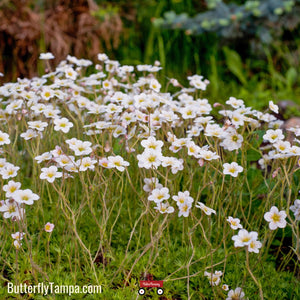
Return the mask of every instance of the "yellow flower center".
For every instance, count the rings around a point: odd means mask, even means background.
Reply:
[[[275,223],[280,221],[280,215],[275,213],[274,213],[272,217],[271,216],[272,219]]]

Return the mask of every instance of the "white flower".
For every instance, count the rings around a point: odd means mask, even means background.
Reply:
[[[10,144],[9,134],[8,136],[8,134],[1,131],[0,132],[0,146],[1,146],[5,144]]]
[[[11,235],[13,239],[21,241],[19,240],[22,240],[25,234],[26,233],[19,232],[15,232],[17,233],[11,234]]]
[[[99,160],[99,165],[103,167],[108,169],[113,168],[113,166],[111,162],[106,158],[103,158]]]
[[[239,149],[242,145],[243,140],[243,136],[237,133],[236,130],[228,129],[226,132],[226,134],[224,140],[219,144],[225,149],[231,151]]]
[[[199,158],[203,158],[204,160],[209,161],[214,160],[220,158],[220,156],[215,152],[209,151],[211,150],[200,149],[199,154]]]
[[[197,202],[197,206],[196,204],[195,207],[199,208],[207,215],[216,214],[216,211],[208,207],[203,203],[201,202]]]
[[[207,277],[209,281],[212,286],[218,286],[221,281],[221,277],[223,274],[223,272],[221,271],[216,271],[213,273],[212,273],[205,271],[203,275]]]
[[[77,165],[79,166],[79,171],[86,171],[87,169],[94,170],[95,168],[95,166],[94,166],[97,162],[97,161],[92,159],[89,157],[85,157],[81,159],[82,160],[77,161]]]
[[[148,200],[150,201],[154,201],[155,203],[159,203],[165,200],[169,199],[170,195],[169,194],[169,189],[165,187],[161,187],[163,188],[157,188],[153,190],[152,191],[150,195],[148,196]]]
[[[110,163],[112,167],[114,167],[118,170],[122,172],[124,171],[126,166],[129,166],[129,162],[125,161],[122,157],[118,155],[119,156],[110,156],[107,158]]]
[[[0,168],[0,173],[3,179],[7,179],[12,178],[17,176],[17,173],[20,168],[21,167],[14,166],[14,165],[10,163],[6,163],[4,167],[1,170]]]
[[[99,53],[97,56],[98,60],[103,61],[108,60],[108,56],[107,55],[103,53]]]
[[[205,135],[208,136],[213,136],[219,138],[223,137],[225,133],[224,134],[223,128],[222,128],[217,124],[207,124],[205,130]]]
[[[248,246],[248,251],[250,252],[259,253],[259,249],[262,247],[262,243],[260,241],[256,240],[253,239]]]
[[[264,218],[268,223],[269,221],[269,227],[272,231],[278,228],[285,228],[287,223],[285,219],[287,215],[285,211],[281,211],[279,212],[278,208],[276,206],[272,206],[269,212],[268,212],[264,214]]]
[[[55,96],[55,94],[53,90],[48,87],[43,87],[41,94],[41,96],[44,100],[48,101]]]
[[[269,129],[268,131],[267,129],[265,136],[264,134],[263,139],[270,142],[270,143],[274,143],[280,140],[284,139],[284,136],[281,129],[277,129],[275,130]]]
[[[118,127],[114,130],[113,135],[113,137],[116,138],[122,135],[125,135],[126,133],[126,129],[122,126],[116,126]]]
[[[0,158],[0,172],[1,170],[1,169],[5,167],[7,164],[7,162],[5,158]]]
[[[192,204],[188,202],[185,202],[185,203],[178,205],[179,210],[178,217],[182,216],[184,217],[188,217],[189,215],[190,210],[192,206]]]
[[[174,212],[174,207],[173,207],[166,203],[161,202],[156,204],[158,205],[157,206],[153,208],[157,210],[162,214],[168,213],[169,214]]]
[[[18,240],[14,240],[14,243],[13,243],[16,249],[20,249],[22,245],[22,243]]]
[[[45,53],[40,53],[39,59],[44,60],[48,60],[53,59],[55,58],[53,54],[49,52]]]
[[[155,79],[151,79],[149,85],[150,88],[157,92],[159,92],[161,87],[161,84]]]
[[[243,171],[243,167],[239,166],[236,162],[232,162],[231,164],[227,163],[223,164],[223,169],[224,167],[223,173],[226,175],[231,175],[233,177],[237,177],[238,173],[242,172]]]
[[[242,290],[242,288],[238,287],[234,290],[230,290],[227,296],[229,296],[225,299],[228,300],[244,300],[245,294]]]
[[[53,183],[56,178],[58,178],[62,177],[62,172],[57,172],[58,168],[55,166],[49,166],[51,167],[41,169],[42,173],[40,175],[40,179],[46,179],[48,182]]]
[[[63,155],[63,151],[61,147],[59,146],[55,146],[55,149],[50,151],[51,155],[55,158],[59,157],[59,156]]]
[[[256,241],[257,239],[258,233],[256,232],[250,232],[250,234],[247,230],[243,229],[240,229],[238,233],[238,235],[234,235],[232,238],[232,239],[234,242],[234,247],[241,247],[248,246],[253,240]]]
[[[146,192],[150,192],[155,189],[159,189],[163,187],[159,182],[158,178],[153,177],[151,178],[144,178],[144,181],[145,185],[143,186],[143,190]]]
[[[71,67],[65,69],[65,74],[66,78],[73,79],[71,80],[76,80],[76,79],[78,75],[76,71],[73,71],[75,70]]]
[[[269,106],[270,110],[276,113],[277,115],[278,113],[279,107],[272,102],[274,101],[269,101]]]
[[[297,199],[294,201],[294,205],[290,206],[290,210],[294,213],[295,218],[297,221],[300,220],[300,200],[298,199]]]
[[[158,151],[161,151],[162,145],[163,147],[163,142],[159,140],[156,140],[155,137],[151,136],[146,140],[143,140],[141,143],[142,146],[146,149],[150,149]]]
[[[28,124],[29,128],[34,129],[38,131],[44,131],[44,130],[48,125],[48,123],[47,122],[37,121],[29,121]]]
[[[181,115],[182,113],[182,118],[185,119],[192,119],[196,117],[195,107],[193,105],[189,105],[185,107],[180,110]]]
[[[66,118],[60,118],[62,119],[57,118],[53,120],[54,124],[54,130],[57,131],[61,131],[65,133],[68,133],[71,127],[73,127],[73,123],[71,122]]]
[[[24,214],[25,210],[18,205],[13,199],[7,199],[9,200],[1,201],[0,202],[0,212],[4,212],[4,213],[3,217],[6,218],[20,219]]]
[[[41,155],[35,157],[35,161],[36,159],[38,164],[39,164],[44,161],[50,160],[52,158],[52,154],[50,152],[46,152]]]
[[[291,146],[290,142],[286,141],[279,140],[279,141],[273,143],[273,145],[279,152],[284,153],[289,153],[291,148]]]
[[[195,201],[194,200],[190,195],[189,191],[184,191],[186,192],[178,192],[178,195],[172,196],[172,198],[175,202],[176,200],[177,206],[180,206],[186,203],[191,204]]]
[[[75,153],[76,156],[88,155],[92,152],[92,148],[91,147],[92,143],[88,141],[75,140],[75,145],[71,144],[69,144],[70,149],[72,149]]]
[[[243,106],[244,105],[244,101],[240,99],[236,99],[235,97],[230,97],[229,100],[226,101],[226,104],[230,105],[234,108],[238,108]]]
[[[144,168],[148,169],[153,168],[157,169],[157,167],[161,165],[163,158],[162,154],[159,151],[151,149],[146,149],[142,154],[138,154],[137,156],[139,169],[140,168]]]
[[[32,129],[28,129],[27,131],[19,135],[26,140],[29,140],[33,138],[38,136],[38,135],[37,131],[36,131]]]
[[[227,284],[223,284],[222,287],[222,288],[224,291],[228,291],[229,290],[229,286]]]
[[[16,182],[12,180],[10,180],[7,184],[3,186],[3,191],[7,192],[6,193],[6,197],[9,198],[10,198],[15,191],[20,189],[21,185],[21,183],[20,182]]]
[[[234,230],[241,228],[243,228],[241,224],[240,223],[240,219],[236,218],[232,218],[230,215],[227,220],[230,224],[230,227]]]
[[[27,190],[18,190],[13,193],[12,197],[18,204],[24,203],[28,205],[32,205],[34,202],[40,198],[38,195],[33,193],[30,189],[25,189]]]
[[[196,88],[196,89],[205,90],[206,90],[206,88],[209,82],[208,80],[203,80],[203,76],[195,75],[193,76],[189,76],[188,78],[190,81],[190,85]]]

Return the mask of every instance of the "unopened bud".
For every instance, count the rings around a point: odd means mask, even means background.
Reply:
[[[203,160],[202,158],[198,160],[198,163],[200,167],[203,167],[205,162],[204,159]]]

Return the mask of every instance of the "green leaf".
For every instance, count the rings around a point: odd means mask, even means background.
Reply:
[[[252,149],[251,149],[247,151],[247,156],[246,158],[248,162],[251,161],[256,161],[260,159],[261,158],[261,154],[258,152]]]
[[[245,85],[247,82],[246,76],[244,72],[244,69],[242,61],[239,55],[236,51],[232,50],[227,47],[223,47],[223,49],[225,56],[226,64],[229,70]]]
[[[294,67],[290,67],[286,73],[286,78],[288,87],[291,88],[294,83],[296,82],[297,78],[297,72],[295,68]]]

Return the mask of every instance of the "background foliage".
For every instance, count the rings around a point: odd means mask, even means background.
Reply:
[[[209,93],[217,101],[223,101],[231,95],[244,98],[247,103],[261,109],[270,98],[276,101],[287,99],[297,102],[299,97],[298,85],[300,44],[299,39],[300,1],[264,0],[259,1],[183,0],[151,0],[147,1],[135,0],[127,1],[121,0],[105,1],[81,0],[77,1],[65,0],[1,0],[0,5],[0,72],[4,73],[6,77],[0,78],[1,82],[14,80],[18,77],[31,77],[37,75],[37,69],[41,75],[44,66],[38,59],[39,53],[51,51],[57,59],[52,63],[56,65],[69,54],[96,60],[96,53],[106,52],[111,59],[117,59],[123,64],[152,63],[158,59],[164,68],[160,80],[165,81],[167,77],[178,77],[185,81],[186,76],[197,73],[203,75],[211,81]],[[173,64],[165,64],[168,59]]]

